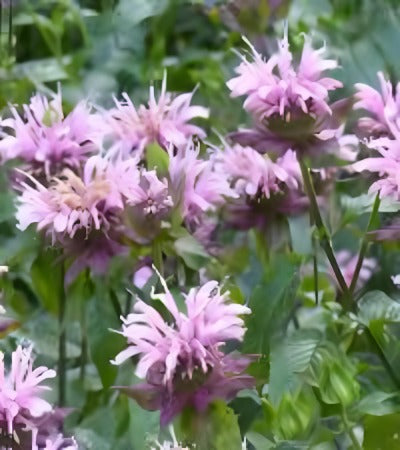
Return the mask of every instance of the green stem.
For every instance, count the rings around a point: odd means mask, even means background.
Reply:
[[[370,232],[375,222],[376,218],[378,214],[380,203],[379,192],[375,198],[374,205],[373,203],[373,208],[370,215],[368,224],[362,240],[361,242],[359,254],[355,270],[350,286],[349,290],[349,294],[352,296],[355,290],[364,258],[368,247],[368,232]]]
[[[304,161],[301,158],[299,161],[303,179],[305,191],[310,201],[310,209],[314,223],[317,229],[321,246],[324,250],[333,270],[341,290],[346,294],[348,293],[348,287],[335,257],[328,231],[322,219],[317,200],[313,184],[309,170]]]
[[[66,329],[65,324],[66,302],[66,298],[64,284],[64,264],[62,270],[62,274],[61,279],[62,285],[60,290],[59,303],[59,312],[58,316],[59,326],[59,349],[58,372],[58,378],[59,386],[58,395],[59,393],[58,402],[59,406],[61,407],[65,405],[66,397]]]
[[[132,304],[132,300],[133,298],[132,293],[128,291],[126,297],[125,314],[126,317],[130,312],[131,314]]]
[[[158,271],[160,272],[161,276],[164,276],[164,267],[163,262],[162,247],[161,242],[158,238],[153,241],[152,252],[153,262]]]
[[[345,429],[351,440],[355,449],[358,450],[362,450],[362,448],[355,435],[353,429],[349,423],[348,420],[346,412],[344,407],[343,406],[342,413],[342,418]]]
[[[88,341],[87,337],[86,316],[86,306],[84,301],[82,306],[81,329],[81,344],[80,367],[80,378],[83,383],[85,378],[87,358],[88,358]]]

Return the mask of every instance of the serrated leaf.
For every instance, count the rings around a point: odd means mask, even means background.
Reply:
[[[308,367],[321,341],[322,337],[321,333],[316,330],[305,330],[297,330],[295,333],[285,340],[280,339],[273,342],[271,349],[270,362],[270,381],[268,390],[271,401],[275,405],[279,403],[284,393],[294,389],[299,381],[295,374],[304,372]]]

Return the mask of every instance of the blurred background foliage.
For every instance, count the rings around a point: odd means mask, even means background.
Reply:
[[[230,99],[225,85],[238,61],[238,56],[231,50],[245,47],[240,36],[245,35],[268,57],[276,48],[276,38],[283,35],[284,19],[288,19],[291,44],[302,48],[301,32],[310,33],[318,44],[326,42],[330,55],[338,59],[341,66],[334,75],[346,85],[338,96],[352,95],[354,82],[377,85],[376,71],[384,70],[394,82],[400,79],[400,2],[396,0],[75,0],[1,0],[0,59],[0,107],[6,117],[8,103],[25,104],[33,92],[55,90],[61,82],[64,102],[70,107],[85,97],[100,106],[111,106],[113,96],[125,91],[138,103],[147,99],[149,84],[159,85],[166,70],[169,90],[179,92],[191,91],[197,87],[196,102],[210,107],[209,139],[218,141],[216,131],[223,135],[247,121],[239,100]],[[249,299],[253,310],[243,350],[269,356],[253,371],[261,379],[269,379],[268,396],[254,398],[249,394],[235,400],[231,406],[240,414],[239,425],[255,449],[298,448],[292,442],[309,439],[307,448],[324,449],[347,448],[348,440],[340,447],[334,437],[343,431],[339,403],[347,408],[350,424],[365,416],[365,448],[376,449],[376,433],[389,440],[382,448],[400,448],[391,440],[399,425],[399,399],[392,393],[381,392],[372,385],[392,385],[374,357],[370,355],[373,375],[366,376],[367,365],[353,358],[365,350],[365,337],[355,332],[358,321],[377,334],[396,371],[400,373],[400,345],[392,341],[399,335],[400,311],[391,309],[381,292],[380,310],[366,297],[359,318],[338,317],[338,305],[312,309],[313,278],[307,275],[300,281],[298,277],[299,264],[313,253],[304,238],[308,217],[289,224],[292,247],[298,254],[276,257],[263,254],[263,243],[254,232],[243,246],[228,245],[219,265],[209,265],[216,278],[232,275],[227,284],[237,296]],[[147,433],[157,434],[158,416],[142,410],[133,402],[109,389],[112,384],[132,384],[132,368],[127,364],[118,370],[107,362],[124,346],[120,336],[106,332],[103,327],[119,328],[111,299],[124,304],[126,281],[118,278],[118,260],[106,280],[88,280],[83,273],[69,289],[68,378],[68,403],[78,409],[69,418],[71,428],[82,445],[97,449],[142,449]],[[13,348],[12,339],[32,338],[41,361],[52,366],[56,359],[58,287],[62,276],[52,262],[57,256],[51,251],[39,251],[40,243],[34,232],[16,233],[14,221],[13,197],[7,191],[8,182],[4,173],[0,179],[0,264],[10,264],[10,274],[1,280],[1,287],[15,318],[25,325],[3,343]],[[334,201],[328,215],[336,246],[355,250],[367,219],[368,206],[350,197],[366,191],[365,186],[350,179],[337,183],[336,194],[342,194],[342,214],[339,218]],[[400,273],[395,257],[399,245],[373,248],[380,267],[367,286],[394,295],[388,283],[388,274]],[[87,365],[84,384],[80,372],[81,308],[89,311],[87,327],[92,363]],[[289,322],[301,303],[307,311],[299,320],[304,328],[284,337]],[[331,283],[320,274],[320,300],[329,303],[335,296]],[[354,381],[356,371],[363,381],[364,397],[359,401],[359,383]],[[275,448],[265,436],[277,437],[283,441]],[[342,389],[334,389],[333,377],[340,381]],[[320,412],[321,398],[326,405]],[[320,416],[320,427],[314,427]]]

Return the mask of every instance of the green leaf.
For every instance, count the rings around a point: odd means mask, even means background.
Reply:
[[[161,147],[156,143],[150,143],[146,148],[146,152],[147,168],[150,170],[155,169],[158,176],[164,176],[168,173],[169,161],[169,157],[167,152]]]
[[[267,354],[271,337],[286,326],[287,321],[295,300],[295,291],[297,287],[297,276],[298,264],[285,256],[281,256],[276,259],[263,279],[254,289],[250,298],[249,306],[253,313],[247,318],[247,330],[243,346],[245,352],[250,353]]]
[[[197,270],[205,266],[205,265],[209,259],[209,256],[202,245],[192,236],[188,234],[188,235],[177,238],[174,243],[174,247],[176,252],[184,261],[187,266],[193,270]]]
[[[249,431],[246,435],[247,440],[255,447],[255,450],[267,450],[271,449],[275,447],[275,444],[265,437],[259,433],[253,431]]]
[[[304,255],[308,255],[312,253],[312,245],[310,229],[310,219],[308,215],[294,215],[288,217],[289,226],[292,245],[293,251],[299,254]]]
[[[374,322],[391,323],[396,323],[400,322],[400,303],[398,303],[389,297],[383,292],[379,291],[371,291],[364,295],[359,301],[359,310],[358,317],[362,324],[368,327],[374,326]]]
[[[99,294],[99,290],[96,298],[92,299],[89,305],[88,312],[88,329],[90,353],[93,361],[97,369],[104,388],[109,388],[115,381],[118,371],[118,367],[110,363],[115,357],[126,345],[125,339],[120,335],[110,330],[109,328],[117,330],[121,328],[121,324],[117,319],[109,298],[103,295],[103,299]]]
[[[359,402],[354,408],[355,410],[363,415],[367,414],[375,416],[382,416],[396,412],[400,412],[399,398],[397,393],[389,393],[381,391],[376,391],[369,394],[362,398]]]
[[[147,411],[143,409],[133,400],[129,399],[129,431],[130,441],[133,449],[138,449],[145,448],[144,444],[150,436],[157,437],[159,430],[159,412]]]
[[[316,330],[309,330],[305,329],[297,331],[287,339],[278,339],[272,343],[271,347],[270,366],[270,380],[268,392],[271,402],[276,405],[281,401],[283,394],[294,389],[300,380],[295,375],[303,372],[309,367],[311,360],[315,353],[321,341],[322,337],[321,333]]]
[[[184,442],[194,442],[196,450],[242,450],[242,442],[239,428],[237,418],[231,408],[227,407],[224,401],[216,401],[211,404],[206,412],[200,415],[191,409],[184,410],[181,420],[181,430]]]
[[[44,308],[48,311],[55,314],[58,312],[60,297],[63,293],[64,287],[63,268],[61,263],[56,261],[60,256],[58,252],[52,249],[48,249],[41,252],[33,263],[31,269],[31,276],[34,289]]]

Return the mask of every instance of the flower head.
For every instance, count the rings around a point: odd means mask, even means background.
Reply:
[[[137,376],[146,380],[146,384],[123,389],[136,398],[148,409],[161,409],[161,420],[164,425],[186,405],[192,404],[202,411],[213,398],[232,398],[237,391],[253,383],[249,377],[239,375],[249,363],[247,359],[242,368],[239,358],[237,364],[229,355],[225,356],[220,350],[228,340],[242,340],[245,332],[244,323],[239,316],[243,314],[250,314],[250,310],[245,306],[228,302],[229,292],[221,293],[217,282],[211,281],[199,288],[191,289],[185,297],[186,312],[179,311],[176,301],[161,278],[165,293],[152,296],[161,302],[171,315],[172,323],[167,323],[156,309],[140,300],[136,302],[132,313],[123,319],[123,327],[122,334],[127,338],[129,346],[116,357],[114,363],[118,364],[135,355],[140,356],[136,371]],[[220,389],[215,389],[218,384]]]
[[[298,189],[301,176],[299,167],[295,153],[289,150],[274,163],[268,155],[262,155],[256,151],[249,147],[243,147],[238,144],[232,146],[228,146],[222,151],[214,153],[215,169],[219,174],[226,174],[235,192],[239,195],[255,196],[259,194],[263,195],[267,200],[274,193],[282,192],[284,187],[291,189]]]
[[[98,148],[95,143],[95,135],[97,124],[95,116],[90,114],[89,108],[84,102],[80,103],[65,117],[62,106],[61,92],[57,92],[50,101],[43,95],[37,94],[32,97],[29,104],[23,106],[24,114],[20,116],[15,107],[10,107],[13,117],[1,121],[3,139],[0,142],[0,160],[6,160],[18,158],[26,162],[31,172],[41,170],[48,177],[66,166],[75,168]],[[13,130],[13,134],[7,133],[5,129]]]
[[[136,150],[140,152],[150,143],[156,142],[167,150],[171,145],[179,148],[185,146],[190,139],[196,135],[201,138],[205,137],[204,131],[199,127],[189,122],[196,117],[208,118],[208,110],[204,107],[190,105],[194,93],[185,93],[174,97],[166,91],[166,76],[164,76],[160,95],[157,101],[153,86],[151,86],[149,100],[147,105],[140,105],[137,109],[126,93],[122,95],[123,101],[115,100],[116,107],[109,112],[107,120],[112,138],[126,154]]]
[[[215,211],[218,206],[224,204],[226,198],[233,197],[237,197],[237,195],[230,187],[225,175],[214,171],[212,161],[199,159],[199,148],[190,142],[184,149],[179,149],[175,154],[170,150],[170,155],[169,174],[171,183],[171,187],[174,194],[176,203],[181,203],[183,216],[185,220],[191,223],[199,222],[202,216],[208,212]]]
[[[150,171],[142,171],[136,188],[132,190],[128,200],[128,204],[136,206],[140,208],[144,215],[162,216],[169,211],[173,204],[171,196],[169,194],[167,179],[161,180],[158,178],[155,170]]]
[[[357,101],[354,105],[354,109],[362,109],[368,112],[371,117],[363,117],[359,119],[358,125],[360,129],[370,135],[377,136],[390,136],[394,134],[398,135],[400,128],[400,83],[396,87],[395,93],[393,87],[390,81],[386,80],[382,72],[378,72],[378,76],[381,89],[381,93],[366,84],[359,83],[355,85],[357,90],[355,97]]]
[[[325,47],[315,51],[311,46],[310,38],[306,37],[300,62],[296,68],[293,62],[293,56],[289,49],[289,44],[286,29],[284,37],[279,43],[279,52],[266,61],[262,57],[246,39],[252,53],[252,62],[242,56],[242,62],[236,70],[238,76],[228,81],[227,85],[233,97],[245,95],[247,97],[244,104],[245,109],[251,113],[261,122],[278,116],[288,122],[297,116],[307,115],[315,119],[331,111],[328,102],[328,95],[330,91],[342,86],[340,82],[332,78],[323,77],[323,72],[337,67],[336,60],[323,59],[322,55],[325,51]]]
[[[88,160],[85,165],[83,176],[79,176],[69,169],[65,169],[60,177],[54,177],[48,188],[44,186],[32,177],[28,177],[32,184],[22,182],[22,194],[18,200],[19,204],[17,214],[18,228],[24,231],[31,223],[36,223],[38,230],[44,230],[51,234],[54,240],[68,236],[72,239],[80,231],[87,237],[92,231],[100,231],[107,233],[110,229],[116,212],[123,208],[123,193],[130,192],[123,183],[123,176],[119,178],[115,177],[115,173],[120,174],[113,166],[106,161],[96,156]],[[129,166],[124,168],[123,175],[129,170]],[[132,176],[136,176],[136,168],[134,168]]]
[[[42,366],[33,370],[32,347],[24,348],[18,346],[17,350],[12,353],[11,367],[9,372],[5,374],[4,359],[4,355],[0,352],[0,418],[7,423],[8,431],[11,434],[15,424],[23,424],[30,428],[34,428],[34,420],[40,417],[44,414],[52,410],[51,405],[41,397],[41,393],[49,388],[41,384],[46,379],[56,377],[55,371]]]

